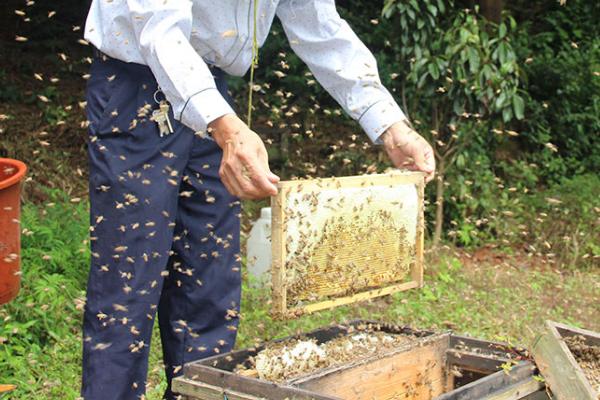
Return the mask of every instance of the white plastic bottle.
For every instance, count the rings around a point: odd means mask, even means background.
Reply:
[[[272,257],[271,252],[271,207],[266,207],[261,209],[260,218],[255,221],[248,237],[247,244],[247,265],[248,271],[259,283],[267,283],[270,279],[270,269]]]

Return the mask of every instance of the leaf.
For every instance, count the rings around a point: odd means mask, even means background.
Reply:
[[[457,98],[455,98],[453,102],[453,110],[456,115],[462,115],[464,111],[464,109],[462,105],[460,100]]]
[[[517,94],[515,94],[512,99],[513,107],[516,118],[520,120],[524,118],[524,108],[525,106],[523,98],[521,97]]]
[[[479,56],[477,52],[474,48],[469,48],[467,52],[467,55],[469,60],[470,70],[472,73],[476,73],[478,71],[479,67],[479,60],[480,62]]]
[[[502,64],[506,63],[507,59],[507,50],[505,42],[501,42],[498,47],[498,51],[499,59],[500,63]]]
[[[433,16],[431,15],[427,15],[429,23],[429,25],[433,28],[434,28],[436,24],[435,25],[435,20]]]
[[[433,79],[437,80],[438,78],[439,80],[440,73],[439,69],[436,67],[438,66],[433,63],[430,63],[428,66],[428,70]]]
[[[425,84],[427,78],[427,74],[425,73],[419,78],[417,86],[418,88],[422,88]]]
[[[443,14],[445,11],[445,5],[443,0],[438,0],[438,9],[441,14]]]
[[[434,16],[434,17],[437,16],[438,10],[433,4],[427,4],[427,8],[430,14]]]
[[[503,121],[506,123],[511,121],[513,117],[513,115],[512,108],[508,107],[505,107],[502,112]]]
[[[500,38],[504,38],[506,36],[507,30],[506,25],[503,23],[502,22],[499,26],[499,36]]]
[[[382,16],[384,16],[386,18],[390,18],[392,14],[393,9],[396,8],[396,4],[395,1],[391,0],[387,0],[384,5],[383,9],[382,10]]]
[[[495,107],[497,110],[501,110],[502,109],[506,99],[506,94],[505,92],[501,92],[499,96],[496,99],[495,103]]]
[[[422,51],[420,46],[416,45],[414,49],[415,58],[420,61],[417,61],[417,65],[419,62],[421,66],[425,64],[427,61],[426,59],[422,58],[423,56]]]

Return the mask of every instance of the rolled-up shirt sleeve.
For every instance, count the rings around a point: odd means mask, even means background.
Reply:
[[[388,90],[381,84],[375,58],[343,19],[338,14],[333,0],[282,0],[277,9],[277,13],[293,50],[307,65],[318,81],[335,99],[340,104],[347,114],[357,121],[373,142],[380,143],[380,135],[394,123],[406,118],[404,114]]]
[[[190,44],[190,39],[192,28],[192,2],[188,0],[126,0],[140,53],[152,71],[163,93],[172,106],[175,118],[195,131],[205,131],[209,123],[221,116],[234,112],[230,106],[217,89],[213,76],[207,65]]]

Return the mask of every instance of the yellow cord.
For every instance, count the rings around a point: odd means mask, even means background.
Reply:
[[[249,93],[248,102],[247,120],[247,124],[249,128],[251,127],[252,107],[253,97],[254,79],[254,75],[255,69],[258,63],[258,53],[257,30],[257,6],[258,0],[254,0],[253,12],[254,14],[253,38],[252,43],[252,59],[250,73]]]

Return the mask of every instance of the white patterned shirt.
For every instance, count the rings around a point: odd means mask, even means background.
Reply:
[[[223,115],[234,112],[217,90],[214,79],[207,64],[213,65],[232,75],[243,76],[251,66],[254,19],[252,0],[93,0],[85,28],[85,38],[103,53],[123,61],[148,65],[173,109],[175,118],[195,131],[205,131],[210,122]],[[334,0],[256,0],[257,4],[257,40],[260,47],[266,39],[275,16],[279,18],[293,50],[308,66],[315,77],[353,119],[357,120],[374,143],[390,125],[406,118],[391,95],[381,84],[375,58],[336,11]]]

